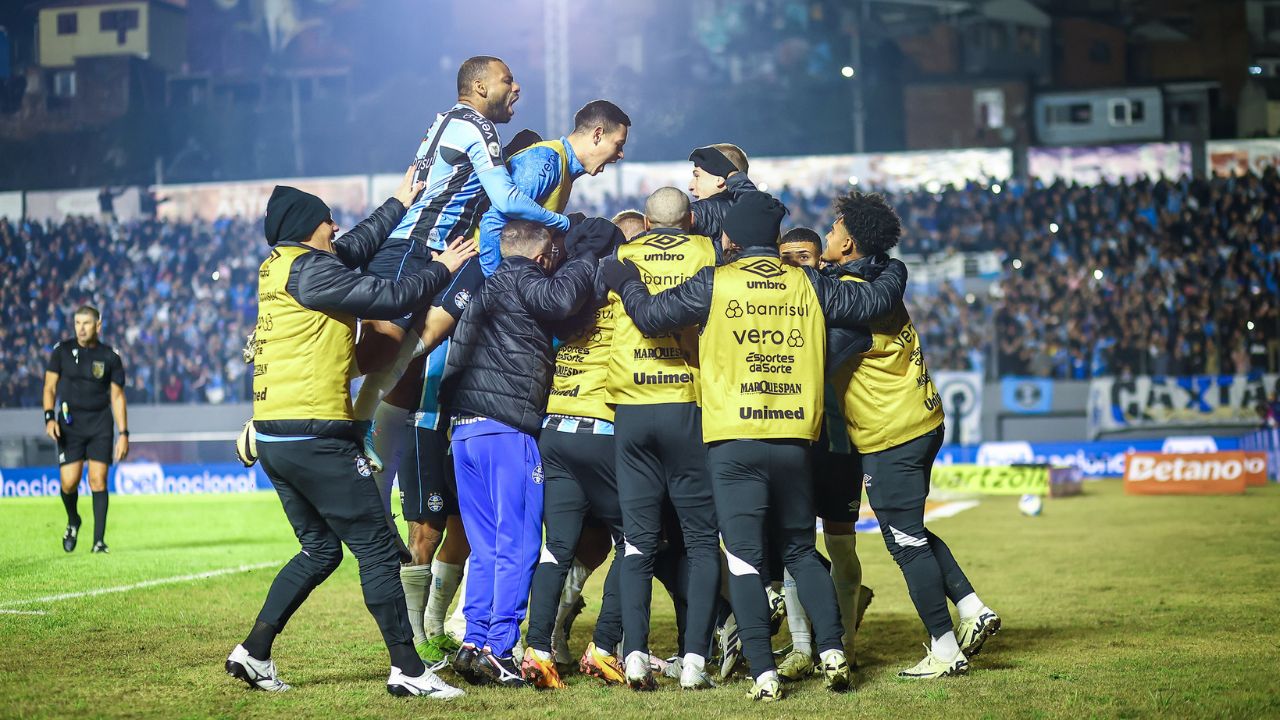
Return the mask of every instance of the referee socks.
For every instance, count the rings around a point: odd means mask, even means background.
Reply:
[[[61,492],[61,497],[68,519],[68,525],[79,526],[81,523],[81,519],[78,513],[77,507],[78,499],[78,491],[74,491],[70,493]]]
[[[94,540],[95,544],[104,542],[105,529],[107,518],[109,499],[109,493],[105,488],[103,491],[92,491],[92,499],[94,519]]]

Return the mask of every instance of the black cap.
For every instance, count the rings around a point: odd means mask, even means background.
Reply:
[[[290,241],[302,242],[308,240],[318,227],[331,218],[331,210],[319,197],[288,186],[276,186],[267,205],[264,223],[265,236],[268,244],[273,246],[279,242]]]
[[[742,194],[727,212],[722,223],[722,229],[737,246],[743,248],[757,246],[777,246],[781,220],[789,211],[780,201],[767,193],[759,191],[750,191]]]

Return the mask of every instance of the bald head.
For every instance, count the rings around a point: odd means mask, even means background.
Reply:
[[[690,222],[690,205],[688,197],[684,192],[674,187],[662,187],[652,193],[647,199],[645,205],[645,215],[650,225],[660,227],[675,227],[687,230]]]

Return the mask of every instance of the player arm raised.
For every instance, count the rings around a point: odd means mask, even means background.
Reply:
[[[657,335],[690,326],[703,325],[707,320],[712,300],[714,267],[703,267],[685,282],[654,295],[650,294],[648,287],[641,281],[638,269],[631,261],[621,262],[613,255],[603,262],[602,271],[606,285],[619,294],[625,310],[642,332],[647,335]]]

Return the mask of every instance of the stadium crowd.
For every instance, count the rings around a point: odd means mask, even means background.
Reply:
[[[1270,169],[1260,176],[1106,183],[1092,187],[1007,183],[999,191],[977,184],[930,193],[924,190],[885,193],[904,221],[902,253],[928,255],[994,250],[1005,255],[1001,280],[988,296],[969,296],[958,286],[919,288],[908,295],[910,309],[935,368],[1063,378],[1143,374],[1223,374],[1277,370],[1280,332],[1280,176]],[[253,290],[262,241],[258,222],[239,219],[184,223],[152,220],[118,223],[71,217],[62,223],[0,221],[0,314],[0,407],[37,406],[44,362],[52,345],[68,333],[71,312],[84,301],[98,304],[104,312],[104,337],[126,357],[130,402],[188,403],[246,401],[251,391],[239,350],[256,317]],[[785,187],[777,194],[792,211],[784,225],[829,230],[832,189],[810,192]],[[605,215],[642,204],[643,198],[610,197],[603,206],[584,210]]]

